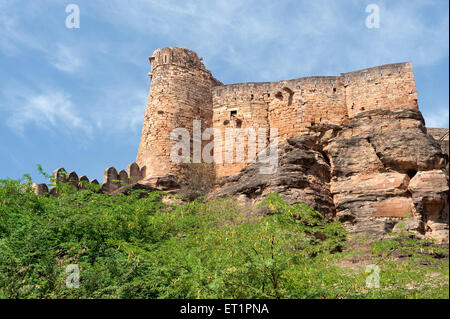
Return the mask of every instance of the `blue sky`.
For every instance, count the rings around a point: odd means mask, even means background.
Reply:
[[[150,85],[148,56],[157,48],[168,46],[182,46],[196,51],[216,77],[225,84],[252,81],[274,81],[312,75],[332,75],[388,63],[412,61],[419,98],[419,106],[429,127],[448,127],[449,83],[449,0],[384,1],[342,0],[274,1],[198,0],[194,1],[94,0],[65,1],[59,0],[22,1],[0,0],[0,178],[21,178],[26,172],[39,182],[46,181],[37,173],[36,164],[40,163],[48,173],[59,167],[102,181],[104,169],[113,165],[119,170],[136,159],[147,96]],[[80,7],[80,29],[66,29],[66,6],[72,2]],[[365,8],[372,2],[380,7],[380,28],[367,29]]]

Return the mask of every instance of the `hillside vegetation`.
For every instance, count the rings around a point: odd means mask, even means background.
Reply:
[[[448,298],[448,249],[425,241],[419,242],[404,236],[382,241],[365,238],[349,237],[339,222],[325,222],[320,214],[303,204],[288,205],[276,193],[269,196],[260,207],[253,209],[242,207],[229,198],[205,202],[202,198],[183,204],[164,204],[161,192],[134,191],[130,196],[110,196],[99,193],[95,187],[79,191],[67,184],[58,185],[58,197],[34,195],[29,177],[20,181],[12,180],[0,180],[0,298]],[[368,264],[376,264],[380,271],[380,288],[371,288],[366,286]],[[79,288],[66,287],[67,267],[72,264],[78,265],[80,272]]]

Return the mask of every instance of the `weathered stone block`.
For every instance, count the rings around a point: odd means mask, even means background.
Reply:
[[[71,184],[73,186],[77,188],[78,188],[78,184],[79,180],[78,175],[74,172],[70,172],[68,175],[68,180]]]
[[[114,167],[110,167],[105,170],[104,175],[102,187],[102,191],[109,194],[110,193],[116,190],[121,186],[119,182],[118,183],[119,177],[117,171]]]
[[[48,186],[46,184],[42,184],[34,183],[32,185],[33,191],[34,189],[35,194],[39,195],[43,195],[49,192]]]
[[[68,175],[65,169],[63,168],[57,168],[53,173],[53,178],[54,178],[56,183],[61,182],[67,182],[68,179]]]
[[[408,215],[413,213],[414,209],[413,202],[411,198],[401,197],[397,197],[393,198],[389,198],[382,201],[374,204],[376,210],[374,215],[378,217],[404,217]]]
[[[121,187],[122,186],[129,184],[129,178],[127,172],[125,170],[121,170],[118,174],[119,179],[121,183]]]
[[[138,164],[134,163],[132,163],[127,166],[126,172],[128,175],[128,176],[132,182],[133,183],[135,183],[139,181],[143,178],[144,175],[141,174],[141,170],[139,168]]]

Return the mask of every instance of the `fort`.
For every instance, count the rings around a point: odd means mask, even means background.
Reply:
[[[157,49],[150,58],[151,68],[151,86],[143,125],[142,136],[137,158],[138,166],[146,168],[145,178],[164,176],[170,174],[177,175],[178,165],[170,160],[170,150],[176,141],[170,139],[170,133],[173,129],[182,127],[192,132],[193,120],[202,120],[202,129],[211,127],[221,130],[223,139],[227,127],[241,128],[243,132],[248,128],[265,128],[268,133],[271,128],[278,128],[279,140],[295,137],[317,124],[332,124],[341,125],[361,112],[373,110],[394,110],[405,109],[418,110],[417,95],[411,62],[379,66],[333,76],[306,77],[274,82],[254,82],[224,85],[212,76],[195,52],[177,47],[169,47],[161,49]],[[223,163],[215,165],[216,177],[235,175],[248,164],[246,157],[243,163]]]
[[[136,162],[119,171],[112,167],[105,169],[101,191],[112,195],[125,194],[132,189],[161,190],[180,194],[188,179],[183,182],[183,164],[172,160],[171,153],[179,141],[172,133],[180,129],[188,133],[187,143],[190,149],[207,149],[215,158],[217,154],[236,160],[215,162],[209,168],[207,198],[231,196],[244,205],[252,208],[269,194],[276,192],[288,203],[303,203],[318,211],[327,219],[341,221],[349,231],[371,236],[383,236],[401,228],[421,238],[449,239],[449,141],[448,129],[427,128],[418,106],[417,92],[411,62],[384,65],[333,76],[307,77],[275,82],[256,82],[225,85],[212,76],[195,52],[177,47],[156,49],[150,58],[151,68],[151,84]],[[251,142],[249,131],[258,132],[258,140],[271,141],[270,130],[278,130],[276,168],[269,174],[261,173],[262,163],[249,158]],[[69,181],[79,189],[83,189],[86,183],[99,184],[84,176],[80,177],[74,172],[67,173],[61,168],[53,172],[57,183]],[[231,129],[237,132],[233,143],[243,142],[244,156],[239,158],[235,146],[223,147],[222,142]],[[58,195],[55,187],[49,190],[45,184],[33,184],[36,193]],[[202,175],[193,175],[190,180],[199,184]],[[198,134],[212,128],[213,134]],[[262,153],[258,147],[258,159]],[[194,162],[196,158],[185,158]]]

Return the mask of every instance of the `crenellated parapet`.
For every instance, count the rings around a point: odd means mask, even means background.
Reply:
[[[124,186],[125,186],[137,183],[142,180],[145,175],[145,167],[140,168],[136,163],[132,163],[127,166],[126,170],[117,171],[114,167],[105,168],[103,179],[100,190],[105,193],[110,193]],[[51,194],[52,195],[57,196],[57,185],[61,183],[69,183],[74,187],[79,190],[87,189],[89,184],[100,185],[96,179],[90,180],[84,175],[79,178],[77,173],[73,171],[68,173],[64,168],[59,168],[53,171],[53,185],[49,190],[47,184],[43,184],[33,183],[32,187],[35,193],[39,195]]]

